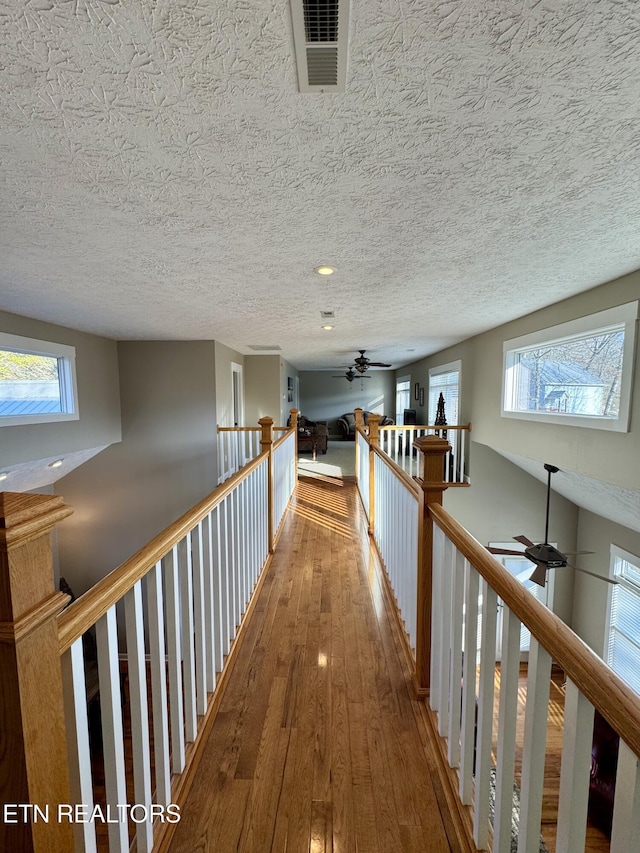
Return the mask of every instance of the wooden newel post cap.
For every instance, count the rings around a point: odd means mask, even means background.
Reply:
[[[435,435],[427,435],[414,440],[413,445],[419,452],[418,463],[419,467],[416,479],[426,493],[442,492],[448,487],[448,483],[444,480],[445,460],[446,455],[453,449],[447,440]]]
[[[266,416],[258,420],[258,422],[262,430],[260,442],[261,446],[269,445],[273,443],[273,428],[274,420],[270,416]]]
[[[359,407],[354,409],[355,423],[356,427],[363,427],[363,409]]]
[[[293,407],[290,411],[290,427],[297,431],[297,423],[299,414],[299,410]]]
[[[381,416],[377,414],[372,414],[368,416],[369,438],[369,442],[373,445],[378,446],[379,442],[379,423],[381,419]]]

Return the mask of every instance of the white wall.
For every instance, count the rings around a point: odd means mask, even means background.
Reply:
[[[215,488],[217,481],[215,359],[213,342],[144,342],[118,343],[122,410],[122,442],[112,446],[58,482],[55,488],[75,510],[73,515],[59,525],[59,549],[60,569],[77,593],[83,592]]]
[[[378,411],[395,419],[395,375],[393,371],[371,370],[367,372],[368,379],[355,379],[350,383],[345,379],[332,377],[339,374],[339,370],[331,371],[300,371],[300,412],[311,420],[328,420],[330,436],[339,436],[336,420],[346,412],[351,412],[357,407],[370,411]]]

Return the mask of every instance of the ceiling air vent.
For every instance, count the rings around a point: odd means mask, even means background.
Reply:
[[[292,21],[300,92],[308,93],[317,92],[344,92],[346,85],[347,48],[349,21],[349,0],[291,0]]]

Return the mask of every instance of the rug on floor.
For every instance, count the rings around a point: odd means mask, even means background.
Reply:
[[[519,829],[520,799],[520,794],[519,789],[514,781],[512,804],[511,829],[511,838],[510,853],[517,853]],[[495,808],[495,778],[496,770],[492,767],[491,772],[490,788],[489,815],[490,821],[493,827]],[[548,849],[541,837],[540,839],[539,853],[548,853]]]

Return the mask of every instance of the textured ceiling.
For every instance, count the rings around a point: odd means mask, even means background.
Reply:
[[[299,95],[288,5],[284,0],[136,0],[0,0],[0,248],[0,308],[119,339],[214,338],[246,354],[251,346],[274,342],[298,369],[333,368],[360,347],[395,366],[640,267],[639,151],[640,7],[636,0],[455,1],[353,0],[347,90],[343,95]],[[311,271],[321,261],[335,265],[337,273],[325,281]],[[335,331],[321,331],[321,310],[336,311]]]

